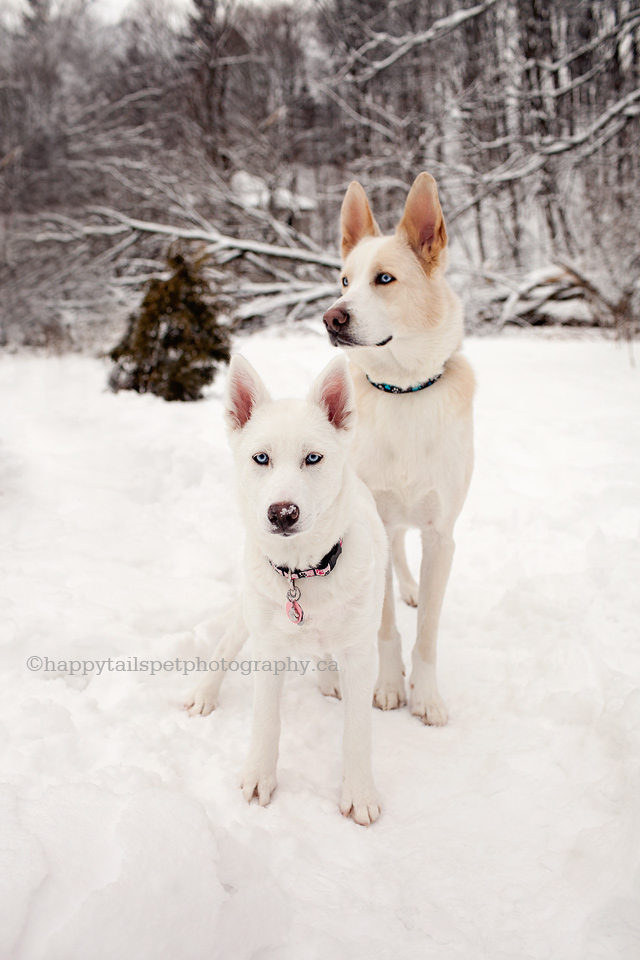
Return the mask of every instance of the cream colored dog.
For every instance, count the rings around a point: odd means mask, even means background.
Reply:
[[[371,490],[390,539],[402,598],[418,608],[418,625],[410,683],[410,711],[428,724],[445,725],[448,711],[436,685],[436,650],[439,619],[454,552],[453,527],[464,503],[473,468],[472,402],[475,382],[471,366],[460,352],[463,329],[461,305],[445,279],[447,236],[434,178],[421,172],[409,192],[402,218],[393,236],[382,236],[360,183],[351,182],[341,212],[343,270],[341,274],[342,295],[325,314],[324,321],[333,344],[346,348],[356,389],[358,422],[353,454],[356,471]],[[406,703],[400,638],[395,620],[391,567],[389,563],[379,643],[379,674],[373,702],[382,709],[394,709]],[[423,552],[419,587],[411,577],[404,554],[404,533],[409,526],[421,530]]]

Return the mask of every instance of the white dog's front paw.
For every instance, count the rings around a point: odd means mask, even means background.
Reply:
[[[380,808],[376,790],[373,782],[363,783],[344,781],[340,806],[341,813],[346,817],[351,816],[356,823],[367,826],[378,819],[380,812]]]
[[[204,680],[194,688],[185,700],[184,707],[191,716],[207,716],[216,708],[220,688],[220,684],[216,677]]]
[[[447,708],[437,688],[434,666],[428,665],[414,657],[414,664],[410,681],[410,705],[411,713],[420,718],[426,725],[442,726],[446,725],[448,718]]]
[[[254,764],[248,763],[242,775],[241,782],[241,789],[246,800],[250,803],[254,796],[257,797],[260,805],[264,806],[268,805],[275,790],[277,784],[276,773],[275,769],[269,769],[257,767]]]
[[[327,697],[333,697],[341,700],[341,692],[339,676],[336,671],[318,671],[319,681],[319,688],[322,694]]]

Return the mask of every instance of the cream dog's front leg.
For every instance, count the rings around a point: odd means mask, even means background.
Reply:
[[[276,787],[276,771],[279,748],[280,724],[280,703],[285,674],[275,675],[270,672],[259,671],[255,674],[252,731],[249,755],[243,771],[241,786],[246,799],[249,803],[255,795],[261,806],[267,806]]]
[[[371,767],[371,707],[374,678],[374,658],[372,650],[350,650],[343,653],[337,658],[340,672],[342,696],[344,708],[343,763],[343,785],[340,809],[344,816],[351,815],[358,824],[367,825],[378,819],[380,810]]]
[[[423,548],[418,606],[418,627],[416,644],[412,655],[413,667],[410,680],[410,702],[411,712],[422,719],[425,724],[441,726],[447,723],[448,715],[446,706],[438,690],[436,675],[436,656],[438,627],[443,600],[452,564],[455,546],[451,534],[430,532],[423,532],[422,540]]]
[[[404,680],[404,670],[402,658],[401,639],[396,623],[391,559],[389,559],[386,570],[384,601],[378,639],[379,671],[373,699],[374,705],[383,710],[397,709],[406,703]]]
[[[419,587],[410,571],[406,557],[405,542],[406,528],[397,528],[391,537],[391,550],[393,561],[393,567],[397,576],[400,595],[405,603],[412,607],[416,607],[418,603]]]

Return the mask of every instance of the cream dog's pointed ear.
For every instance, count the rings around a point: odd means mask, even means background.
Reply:
[[[240,355],[236,354],[232,357],[229,367],[226,389],[224,413],[224,417],[228,427],[233,430],[240,430],[245,426],[259,405],[269,400],[270,396],[260,377],[248,361]]]
[[[340,355],[330,362],[318,376],[311,389],[308,397],[309,401],[318,404],[324,411],[330,423],[338,430],[350,430],[355,426],[356,418],[356,406],[355,391],[345,358]]]
[[[341,209],[341,229],[342,237],[341,250],[343,260],[360,240],[367,236],[379,236],[381,232],[372,214],[366,194],[360,183],[352,180],[347,190]]]
[[[447,245],[447,235],[436,183],[433,177],[425,172],[421,172],[416,179],[408,195],[402,220],[397,227],[397,233],[405,236],[413,250],[425,266],[437,263],[440,255]]]

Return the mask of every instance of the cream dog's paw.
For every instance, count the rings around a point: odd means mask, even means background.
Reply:
[[[340,810],[344,817],[351,816],[354,821],[361,825],[368,826],[378,819],[380,812],[380,808],[376,790],[373,782],[366,783],[350,782],[345,781],[340,802]]]
[[[419,586],[413,578],[398,581],[399,590],[402,600],[408,605],[414,608],[418,606]]]
[[[434,668],[414,658],[414,664],[410,680],[410,705],[411,713],[420,718],[426,725],[445,726],[448,720],[448,712],[445,704],[437,688]]]
[[[407,702],[405,693],[404,676],[404,668],[400,650],[400,642],[398,636],[396,642],[389,640],[380,644],[379,653],[379,669],[377,681],[374,689],[373,704],[381,710],[392,710],[404,706]]]

